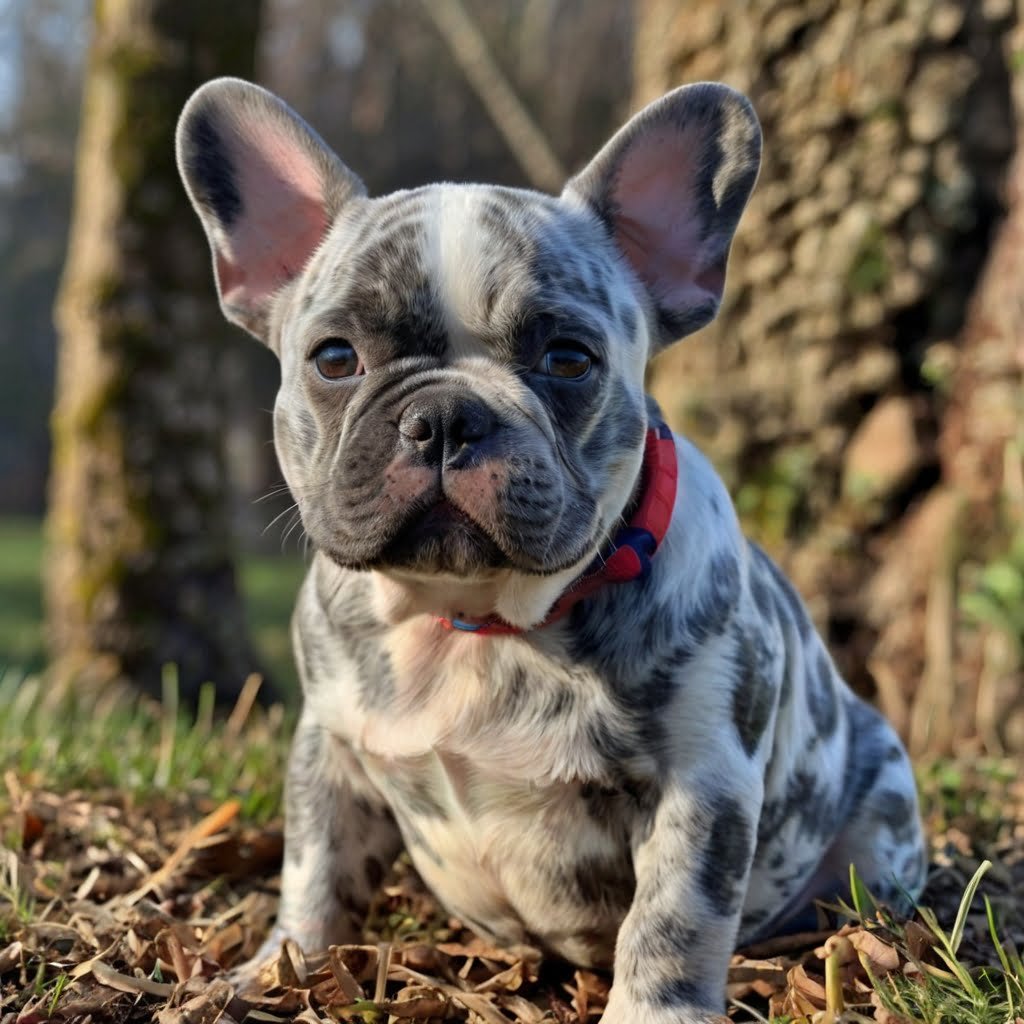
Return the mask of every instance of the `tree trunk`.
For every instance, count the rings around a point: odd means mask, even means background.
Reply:
[[[949,509],[944,558],[936,566],[929,586],[914,595],[921,609],[923,633],[932,642],[916,645],[914,633],[883,625],[879,646],[880,657],[920,670],[926,690],[907,701],[912,749],[950,753],[972,744],[993,753],[1024,752],[1024,574],[1024,301],[1020,295],[1024,272],[1024,118],[1024,83],[1018,73],[1010,83],[1017,147],[1002,189],[1006,207],[967,311],[966,322],[949,359],[948,403],[938,436],[944,486],[929,503],[944,502]],[[973,618],[958,613],[966,595],[977,597],[985,588],[984,567],[999,562],[1008,586],[1001,599],[997,591],[981,604],[982,614]],[[901,529],[895,553],[923,548],[929,529],[912,517]],[[1002,41],[1006,59],[1011,62],[1024,44],[1024,25],[1019,21]],[[890,571],[910,578],[904,557],[896,556]]]
[[[962,558],[957,495],[936,485],[949,476],[949,396],[965,390],[957,371],[964,320],[1004,210],[1003,186],[1018,139],[1011,90],[1015,58],[1007,44],[1020,16],[1011,0],[903,4],[895,0],[817,0],[813,3],[640,0],[637,32],[638,104],[683,81],[721,79],[750,94],[765,127],[763,172],[737,236],[722,313],[715,326],[667,353],[652,373],[652,386],[671,419],[710,453],[731,486],[746,527],[778,556],[798,583],[847,676],[863,694],[875,693],[905,734],[911,732],[914,697],[929,660],[928,691],[947,721],[964,667],[953,663],[949,620],[957,615],[956,568]],[[968,418],[983,422],[978,404]]]
[[[222,446],[227,404],[223,390],[226,330],[212,304],[208,252],[175,170],[173,136],[177,116],[194,87],[218,73],[252,77],[261,5],[250,0],[106,0],[95,5],[94,35],[87,67],[69,249],[56,312],[60,337],[49,520],[48,628],[58,674],[78,685],[118,676],[150,693],[159,693],[165,666],[175,666],[181,694],[188,700],[209,680],[222,700],[231,700],[256,664],[235,579],[230,543],[228,483]]]

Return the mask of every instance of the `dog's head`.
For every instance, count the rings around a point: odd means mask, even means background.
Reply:
[[[647,421],[642,379],[648,359],[666,344],[708,323],[719,306],[732,234],[756,178],[760,152],[759,124],[747,100],[723,85],[703,84],[680,88],[643,110],[615,135],[558,198],[504,187],[441,184],[370,199],[359,180],[291,109],[265,89],[223,78],[198,89],[182,113],[176,143],[181,174],[210,241],[224,315],[268,344],[280,358],[283,378],[275,410],[275,441],[282,466],[313,544],[343,566],[378,569],[407,579],[513,579],[517,596],[497,610],[516,625],[532,625],[606,540],[629,502],[639,476]]]

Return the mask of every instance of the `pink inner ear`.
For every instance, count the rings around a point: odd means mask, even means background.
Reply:
[[[299,273],[322,240],[329,226],[324,203],[324,184],[314,160],[298,144],[263,124],[256,134],[235,137],[231,149],[244,209],[229,231],[227,247],[217,257],[218,277],[224,303],[240,310],[264,310],[273,293]]]
[[[682,131],[666,129],[636,140],[625,154],[616,176],[612,197],[616,209],[615,228],[621,246],[634,269],[660,303],[676,312],[706,303],[710,293],[720,295],[725,280],[722,266],[703,266],[713,249],[701,235],[704,226],[695,200],[697,188],[695,159],[702,149],[699,125],[687,125]]]

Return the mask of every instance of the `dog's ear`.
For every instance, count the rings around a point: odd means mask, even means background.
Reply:
[[[276,96],[259,87],[239,79],[223,78],[208,82],[193,94],[183,111],[177,127],[176,148],[179,171],[209,239],[221,306],[227,318],[266,342],[270,306],[276,293],[299,274],[323,239],[344,203],[356,195],[366,195],[362,184],[298,115]]]
[[[657,318],[657,348],[705,326],[716,315],[723,291],[728,253],[737,223],[756,180],[760,161],[761,137],[759,122],[748,99],[728,87],[714,82],[680,87],[642,110],[614,135],[582,172],[567,182],[564,197],[582,199],[604,220],[617,246],[650,295]]]

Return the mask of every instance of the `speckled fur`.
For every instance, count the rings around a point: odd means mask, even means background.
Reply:
[[[680,477],[674,518],[647,579],[604,588],[553,625],[531,630],[614,532],[638,490],[645,429],[660,414],[642,391],[646,361],[665,344],[711,320],[720,299],[729,242],[756,175],[760,136],[749,103],[723,87],[703,85],[676,91],[639,114],[557,198],[495,187],[438,185],[369,200],[358,181],[283,103],[246,83],[222,79],[203,88],[183,113],[178,145],[183,177],[210,238],[225,313],[268,343],[282,360],[282,382],[275,412],[276,447],[316,553],[294,614],[293,637],[305,697],[286,786],[287,838],[279,923],[260,955],[267,958],[287,935],[309,950],[356,938],[368,898],[403,845],[437,898],[476,930],[503,943],[534,942],[576,963],[615,968],[606,1024],[710,1021],[721,1011],[727,962],[733,947],[803,924],[815,898],[843,896],[850,861],[877,895],[896,904],[921,890],[925,862],[911,767],[893,730],[843,684],[794,590],[764,553],[743,538],[725,488],[705,459],[684,438],[676,440]],[[585,342],[595,361],[585,380],[556,380],[537,370],[546,346],[563,337]],[[351,341],[368,372],[342,381],[324,381],[310,357],[325,336]],[[526,630],[519,636],[479,636],[442,630],[435,616],[494,614]],[[443,498],[462,518],[423,530],[425,511]],[[413,414],[433,423],[435,447],[408,438]]]

